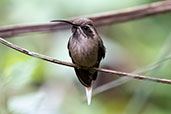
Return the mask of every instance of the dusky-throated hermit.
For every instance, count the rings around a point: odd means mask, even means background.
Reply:
[[[99,66],[101,59],[105,57],[105,48],[103,44],[103,42],[98,33],[93,23],[93,21],[87,18],[78,18],[72,21],[60,20],[54,20],[51,22],[63,22],[72,25],[72,34],[69,40],[68,45],[69,54],[71,58],[73,63],[78,65],[79,67],[80,65],[80,69],[75,68],[75,71],[78,78],[82,85],[85,86],[88,104],[90,104],[92,95],[92,88],[93,84],[92,82],[96,80],[97,75],[97,71],[93,71],[91,68],[95,67],[99,67]]]

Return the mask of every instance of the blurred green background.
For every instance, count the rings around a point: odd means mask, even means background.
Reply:
[[[33,58],[10,49],[0,44],[0,114],[171,114],[171,85],[155,83],[146,81],[133,80],[103,73],[99,73],[99,76],[95,84],[94,94],[92,104],[88,106],[85,99],[85,93],[84,88],[78,81],[73,69],[65,66],[57,65]],[[98,28],[98,31],[103,40],[107,50],[106,58],[102,62],[101,67],[123,71],[141,73],[153,77],[166,78],[171,79],[171,60],[171,14],[164,14],[143,19],[120,24],[107,26]],[[35,24],[46,23],[54,19],[65,19],[78,16],[88,15],[110,11],[115,11],[130,7],[156,2],[158,0],[86,0],[82,1],[74,0],[26,0],[0,0],[0,26]],[[67,43],[71,34],[70,30],[65,30],[52,33],[34,33],[18,36],[7,40],[24,48],[62,60],[71,62],[67,48]]]

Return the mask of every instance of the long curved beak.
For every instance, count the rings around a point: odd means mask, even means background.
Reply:
[[[77,24],[73,24],[71,21],[63,20],[53,20],[49,22],[61,22],[65,23],[70,24],[76,27],[81,26]]]

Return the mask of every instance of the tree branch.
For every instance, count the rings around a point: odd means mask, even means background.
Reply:
[[[30,56],[38,58],[52,63],[63,65],[71,67],[81,68],[78,65],[67,62],[61,61],[48,56],[43,55],[38,53],[32,52],[30,51],[20,47],[9,42],[2,38],[0,38],[0,43],[1,43],[15,50]],[[92,69],[100,72],[110,73],[113,74],[120,76],[125,76],[141,80],[146,80],[156,82],[168,84],[171,84],[171,80],[165,79],[156,78],[150,77],[145,76],[136,74],[129,73],[117,71],[106,69],[94,68]]]
[[[159,14],[171,12],[171,0],[169,0],[165,1],[157,2],[145,5],[139,6],[133,8],[129,8],[121,11],[108,12],[108,13],[97,14],[93,16],[85,16],[93,20],[95,25],[98,26],[102,26],[111,24],[115,24],[125,22],[131,21],[136,19],[140,19],[151,16]],[[69,28],[69,26],[63,23],[50,23],[46,24],[34,25],[22,26],[18,26],[4,27],[0,28],[0,37],[10,37],[22,34],[34,32],[48,32],[52,31],[65,29]],[[71,20],[75,19],[73,18],[74,19],[69,19]]]

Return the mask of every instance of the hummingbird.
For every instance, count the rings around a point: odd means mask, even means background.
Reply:
[[[92,20],[88,18],[77,18],[72,21],[60,20],[54,20],[51,22],[63,22],[72,25],[71,32],[72,30],[72,34],[68,42],[68,46],[69,54],[71,58],[73,63],[79,66],[81,68],[74,68],[77,76],[82,85],[85,86],[88,105],[90,105],[91,101],[93,85],[93,82],[96,80],[98,72],[91,69],[94,67],[98,68],[103,57],[104,59],[106,50],[102,40],[97,31],[94,25]]]

